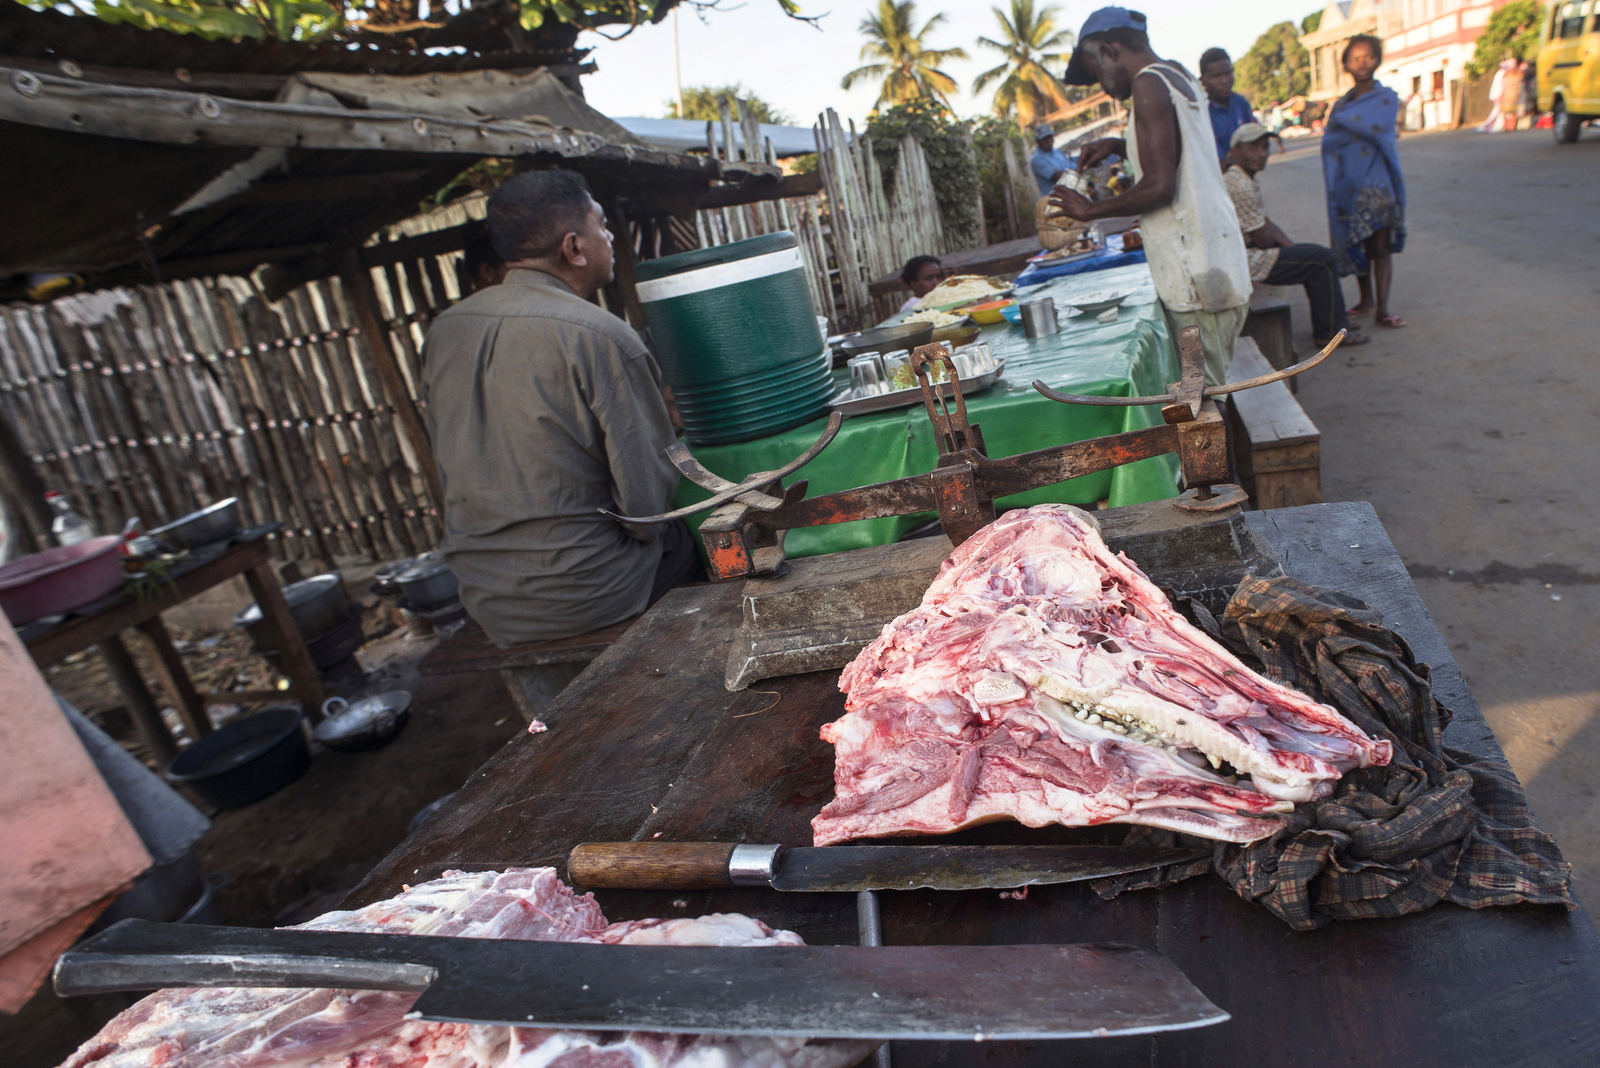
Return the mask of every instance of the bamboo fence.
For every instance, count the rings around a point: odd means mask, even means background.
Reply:
[[[314,282],[269,305],[249,281],[227,277],[135,287],[65,298],[43,306],[13,305],[0,311],[0,409],[47,486],[60,490],[100,532],[116,532],[135,515],[150,529],[229,496],[237,496],[247,526],[277,519],[286,525],[274,546],[278,557],[332,565],[340,556],[380,560],[422,552],[436,543],[440,527],[417,464],[396,432],[394,402],[386,393],[355,315],[336,278]]]

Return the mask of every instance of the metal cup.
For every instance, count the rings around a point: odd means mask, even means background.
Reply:
[[[1056,334],[1060,329],[1053,300],[1049,297],[1042,297],[1020,304],[1019,309],[1026,336],[1031,339]]]
[[[876,353],[867,353],[848,359],[848,365],[853,395],[859,398],[879,395],[888,391],[887,377],[882,356]]]

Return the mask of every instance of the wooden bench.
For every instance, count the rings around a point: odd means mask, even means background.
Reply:
[[[1253,338],[1272,369],[1282,369],[1291,366],[1295,361],[1293,346],[1292,310],[1287,303],[1275,295],[1271,288],[1256,283],[1249,304],[1250,309],[1241,336]],[[1291,378],[1288,383],[1289,392],[1297,392],[1297,383]]]
[[[1234,434],[1235,456],[1241,483],[1259,510],[1321,503],[1320,468],[1320,433],[1283,382],[1277,382],[1232,394],[1229,398],[1229,420]],[[1273,370],[1253,338],[1240,337],[1226,380],[1233,382],[1269,373]]]
[[[497,646],[475,622],[469,622],[461,631],[442,641],[421,659],[418,666],[420,675],[433,676],[497,670],[525,722],[531,722],[587,665],[618,639],[638,617],[633,617],[608,627],[573,637],[509,647]]]

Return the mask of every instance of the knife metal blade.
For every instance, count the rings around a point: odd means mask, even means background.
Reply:
[[[55,970],[56,991],[63,996],[174,986],[337,988],[421,991],[412,1011],[423,1019],[542,1028],[918,1040],[1059,1039],[1148,1033],[1205,1026],[1228,1020],[1171,962],[1155,951],[1123,944],[753,948],[609,945],[313,931],[219,928],[125,920],[61,956]]]
[[[864,845],[813,847],[717,843],[621,842],[580,844],[569,854],[568,869],[573,884],[586,888],[677,889],[711,889],[738,886],[766,886],[787,892],[850,892],[897,889],[1005,889],[1079,881],[1209,857],[1211,850],[1091,845]]]

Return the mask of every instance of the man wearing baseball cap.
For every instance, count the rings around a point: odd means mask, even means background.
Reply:
[[[1137,181],[1126,194],[1094,202],[1069,189],[1057,188],[1050,201],[1063,215],[1082,221],[1129,215],[1140,215],[1144,245],[1157,292],[1174,332],[1190,324],[1200,328],[1208,383],[1222,383],[1247,312],[1251,283],[1242,235],[1216,159],[1207,98],[1199,82],[1179,64],[1161,59],[1150,50],[1144,14],[1109,6],[1095,11],[1085,22],[1062,82],[1068,85],[1099,84],[1111,97],[1128,102],[1129,120],[1125,138],[1100,139],[1085,146],[1078,160],[1079,169],[1091,168],[1114,153],[1129,160]]]
[[[1263,196],[1255,177],[1266,165],[1273,135],[1265,126],[1253,122],[1240,126],[1230,135],[1230,149],[1224,161],[1227,168],[1224,180],[1244,235],[1251,278],[1269,285],[1303,285],[1311,314],[1313,342],[1321,348],[1340,330],[1348,330],[1343,345],[1364,345],[1371,339],[1359,330],[1349,329],[1336,255],[1329,247],[1307,243],[1296,243],[1265,215]]]
[[[1031,169],[1036,181],[1040,196],[1048,196],[1065,172],[1074,168],[1074,164],[1061,152],[1054,147],[1054,129],[1049,123],[1040,123],[1034,130],[1036,148],[1031,158]]]

